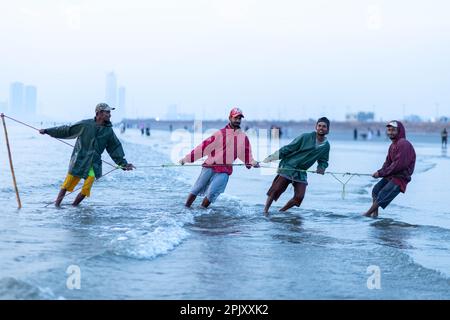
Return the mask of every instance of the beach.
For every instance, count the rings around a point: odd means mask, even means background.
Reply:
[[[235,167],[224,194],[206,210],[200,208],[200,198],[195,202],[192,209],[184,208],[184,202],[201,169],[197,167],[144,167],[172,163],[202,139],[194,139],[182,148],[176,131],[151,130],[151,137],[143,136],[136,128],[117,135],[123,144],[127,160],[138,167],[133,172],[116,171],[95,182],[91,196],[77,208],[69,206],[75,195],[69,195],[60,210],[47,204],[53,201],[66,174],[72,149],[59,142],[22,126],[8,123],[12,152],[23,208],[18,211],[10,173],[4,138],[0,138],[0,200],[2,207],[0,218],[0,299],[316,299],[450,299],[450,202],[447,185],[450,178],[450,159],[446,150],[441,149],[440,141],[422,134],[409,137],[417,152],[416,169],[406,193],[398,196],[386,210],[381,210],[379,219],[362,217],[371,202],[371,189],[378,180],[365,176],[355,176],[348,182],[343,200],[342,185],[330,175],[309,175],[307,193],[302,206],[283,213],[277,212],[293,194],[292,187],[273,205],[268,217],[262,215],[266,194],[274,177],[274,170]],[[328,172],[373,173],[382,166],[390,143],[384,136],[367,141],[353,141],[351,135],[329,135],[331,150]],[[267,142],[256,134],[250,136],[256,158],[261,161],[268,153]],[[68,283],[70,266],[77,266],[81,273],[80,288],[71,289]],[[380,271],[380,288],[371,288],[368,283],[373,267]],[[282,138],[280,146],[290,143],[290,138]],[[335,176],[345,182],[350,176]],[[102,159],[112,162],[105,152]],[[111,169],[104,164],[103,173]]]

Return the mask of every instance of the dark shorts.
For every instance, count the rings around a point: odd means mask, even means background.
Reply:
[[[285,192],[287,188],[291,182],[294,187],[294,197],[298,197],[303,198],[307,184],[308,183],[304,183],[293,181],[279,175],[277,175],[274,179],[270,188],[267,193],[267,196],[271,196],[276,202],[280,196]]]
[[[374,187],[372,191],[372,197],[377,201],[378,205],[384,209],[388,206],[391,202],[400,192],[400,187],[391,181],[385,178],[381,179]]]

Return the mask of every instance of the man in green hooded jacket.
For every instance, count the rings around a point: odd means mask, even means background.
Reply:
[[[102,163],[101,156],[105,149],[116,164],[126,171],[133,170],[134,166],[126,161],[124,152],[121,144],[114,132],[110,121],[112,108],[105,103],[98,103],[95,110],[96,114],[94,119],[83,120],[72,125],[67,125],[40,130],[40,134],[47,134],[55,138],[69,139],[73,139],[77,138],[70,161],[68,174],[63,184],[54,205],[59,207],[67,191],[72,192],[82,178],[85,180],[81,191],[77,196],[72,205],[77,206],[85,197],[89,197],[92,186],[94,181],[102,176]]]
[[[294,197],[287,202],[285,206],[279,210],[284,212],[294,206],[300,206],[304,198],[307,184],[307,175],[306,171],[317,161],[318,162],[317,173],[324,174],[328,165],[330,145],[326,138],[329,131],[330,123],[326,116],[318,120],[316,124],[316,131],[309,133],[302,134],[291,142],[263,160],[264,164],[277,160],[281,160],[279,164],[278,173],[267,193],[267,199],[264,211],[265,215],[268,215],[269,209],[273,201],[277,201],[280,196],[285,192],[288,186],[292,183],[294,188]]]

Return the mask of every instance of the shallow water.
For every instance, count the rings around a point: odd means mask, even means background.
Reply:
[[[10,136],[23,210],[17,211],[6,154],[3,135],[0,144],[0,202],[2,206],[0,218],[0,298],[11,299],[450,299],[450,203],[446,183],[450,177],[449,160],[438,144],[413,140],[418,156],[416,172],[406,194],[401,194],[376,220],[360,216],[370,206],[370,191],[376,180],[365,177],[355,177],[348,183],[344,200],[341,184],[328,175],[322,176],[310,175],[307,195],[302,206],[283,214],[277,211],[292,195],[291,186],[271,210],[271,215],[267,218],[262,215],[265,194],[274,176],[269,170],[236,168],[225,192],[208,210],[199,209],[200,198],[190,210],[182,207],[188,192],[201,168],[139,168],[144,165],[168,163],[175,144],[166,132],[152,132],[152,137],[141,137],[137,131],[129,130],[121,137],[128,160],[136,165],[138,169],[132,172],[117,171],[95,182],[91,197],[78,208],[69,206],[75,195],[68,195],[62,210],[46,205],[54,199],[65,176],[71,152],[70,148],[46,136],[40,136],[30,129],[9,124]],[[372,173],[381,166],[389,145],[384,139],[368,142],[337,140],[329,138],[332,147],[329,171]],[[70,290],[67,286],[67,268],[72,265],[80,266],[81,274],[81,290]],[[378,266],[381,272],[381,289],[370,290],[367,286],[368,266]],[[106,164],[103,172],[110,170]],[[258,157],[265,155],[262,149]]]

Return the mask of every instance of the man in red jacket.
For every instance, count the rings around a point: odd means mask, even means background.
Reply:
[[[259,168],[259,163],[255,161],[252,155],[250,142],[245,133],[240,129],[241,121],[244,116],[242,112],[239,108],[233,108],[230,113],[229,118],[229,124],[222,129],[216,132],[178,162],[182,165],[194,162],[206,156],[208,157],[202,165],[202,170],[186,201],[185,207],[190,207],[198,195],[206,195],[202,203],[202,207],[206,208],[217,199],[220,194],[224,192],[230,176],[233,170],[232,163],[238,158],[245,164],[248,169],[252,167]]]
[[[369,210],[364,215],[368,217],[377,218],[379,207],[386,208],[390,203],[400,192],[405,193],[407,184],[411,181],[411,177],[414,171],[416,158],[415,150],[410,142],[406,138],[406,132],[403,124],[399,121],[392,121],[387,124],[387,134],[392,142],[385,162],[382,168],[373,174],[373,178],[382,178],[382,180],[375,185],[372,192],[373,204]]]

